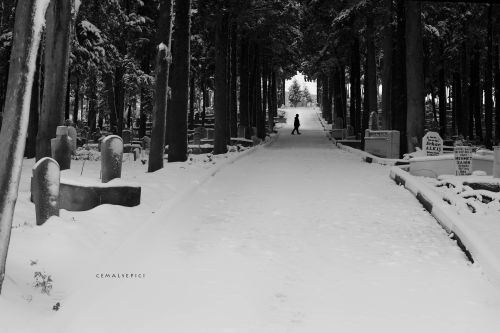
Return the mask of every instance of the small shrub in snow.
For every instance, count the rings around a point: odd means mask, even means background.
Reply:
[[[52,283],[53,281],[50,275],[49,275],[44,272],[43,272],[38,271],[34,273],[34,280],[35,278],[34,287],[37,288],[41,288],[41,292],[50,295],[50,291],[51,291],[53,286]]]

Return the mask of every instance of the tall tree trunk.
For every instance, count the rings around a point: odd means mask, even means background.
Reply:
[[[231,64],[230,87],[231,101],[230,112],[231,116],[230,117],[231,121],[230,126],[230,134],[233,138],[238,136],[238,107],[237,84],[237,65],[238,61],[237,56],[237,47],[238,43],[237,24],[233,22],[231,32]]]
[[[393,29],[392,25],[393,17],[393,0],[384,0],[385,8],[386,12],[384,17],[383,44],[383,55],[382,92],[382,103],[383,121],[382,128],[391,130],[392,126],[391,91],[392,91],[392,67],[393,45]]]
[[[342,91],[340,74],[340,70],[339,66],[336,66],[333,71],[333,96],[334,104],[333,121],[336,122],[337,118],[341,118],[342,120],[342,125],[344,122],[343,116],[342,95]],[[336,123],[335,126],[337,126],[341,125]]]
[[[161,0],[160,5],[160,15],[158,24],[159,26],[157,38],[160,43],[157,54],[156,65],[156,73],[155,90],[151,139],[151,143],[148,164],[148,172],[153,172],[163,168],[164,162],[163,158],[165,147],[166,124],[168,89],[169,73],[171,58],[170,50],[171,46],[171,24],[173,0]]]
[[[469,73],[470,65],[470,56],[468,48],[466,43],[464,42],[461,48],[461,57],[460,61],[461,71],[461,79],[462,103],[462,126],[459,130],[459,134],[462,134],[464,138],[468,138],[472,133],[469,126],[471,117],[470,102],[470,71]]]
[[[215,44],[215,95],[214,99],[215,117],[214,154],[223,154],[227,152],[226,135],[227,125],[226,104],[227,84],[226,86],[227,69],[226,62],[227,58],[228,34],[228,18],[226,13],[221,13],[218,22],[216,23]]]
[[[264,120],[264,126],[265,128],[265,123],[266,115],[269,114],[268,123],[268,128],[270,122],[272,118],[269,112],[268,111],[269,107],[268,100],[269,100],[268,95],[269,90],[268,83],[268,67],[267,63],[265,59],[263,59],[262,62],[262,94],[263,92],[262,101],[262,112]]]
[[[453,83],[454,81],[453,90],[454,92],[453,97],[453,101],[455,112],[456,130],[456,134],[458,135],[462,134],[463,123],[463,119],[462,96],[462,90],[461,77],[459,72],[455,72],[453,75]]]
[[[393,118],[393,129],[400,130],[400,154],[403,154],[407,152],[406,134],[407,130],[407,112],[406,61],[406,50],[405,29],[406,23],[405,4],[405,0],[396,0],[396,8],[397,22],[395,34],[395,41],[393,57],[393,74],[391,90],[391,107]]]
[[[500,55],[498,42],[495,42],[495,54],[493,63],[494,69],[494,73],[495,95],[495,143],[497,146],[500,141],[500,72],[499,57]]]
[[[47,11],[46,38],[45,42],[44,67],[44,80],[42,105],[40,115],[39,129],[37,137],[37,146],[36,159],[38,160],[44,157],[51,156],[51,145],[50,140],[56,136],[56,128],[64,123],[66,90],[67,86],[70,46],[71,1],[63,0],[52,0]]]
[[[203,83],[202,90],[202,95],[203,103],[201,119],[201,126],[204,127],[205,125],[206,112],[206,108],[208,105],[208,95],[207,88],[205,83]]]
[[[446,134],[447,123],[446,106],[446,90],[445,77],[444,48],[441,41],[440,50],[442,51],[440,52],[441,56],[441,63],[438,72],[438,87],[439,109],[439,121],[440,135],[445,138]]]
[[[14,28],[6,97],[3,114],[3,122],[0,133],[0,155],[2,159],[0,166],[0,221],[0,294],[5,276],[5,268],[11,233],[13,215],[17,199],[29,118],[33,79],[35,74],[37,53],[40,43],[40,39],[43,23],[43,18],[48,5],[48,0],[24,0],[17,3]]]
[[[71,74],[70,76],[70,72],[68,69],[68,77],[66,83],[66,91],[65,104],[64,119],[70,119],[70,90],[71,90],[70,80]]]
[[[484,80],[485,106],[485,144],[487,148],[491,149],[493,144],[492,145],[493,131],[493,90],[492,92],[493,79],[492,74],[493,68],[492,64],[493,40],[492,7],[490,3],[488,6],[487,43],[486,58],[486,64]]]
[[[194,128],[194,123],[195,103],[195,81],[194,72],[192,71],[190,75],[189,92],[189,115],[188,126],[189,130]]]
[[[415,151],[417,146],[421,146],[421,140],[424,134],[425,110],[425,103],[423,65],[423,49],[422,34],[421,11],[421,3],[418,1],[406,1],[406,61],[407,83],[407,145],[409,153]]]
[[[256,134],[261,140],[265,139],[265,122],[264,113],[262,107],[263,107],[262,100],[262,88],[261,81],[262,77],[261,72],[261,60],[262,60],[260,52],[260,48],[257,43],[255,51],[255,87],[256,101],[255,105],[256,121],[257,133]]]
[[[96,130],[97,102],[97,80],[96,73],[91,73],[89,80],[89,85],[88,108],[88,125],[92,133]],[[99,124],[99,128],[102,129],[102,120]],[[100,118],[102,119],[102,114]],[[83,112],[83,107],[82,110]]]
[[[480,57],[479,50],[474,46],[471,64],[471,99],[472,101],[471,106],[471,110],[473,110],[474,126],[475,131],[475,135],[478,140],[482,142],[483,140],[482,125],[481,121],[482,99],[481,87],[479,75],[480,71],[480,63],[479,65]]]
[[[250,138],[250,134],[249,127],[250,129],[249,116],[249,104],[250,106],[249,97],[249,50],[248,39],[245,35],[241,40],[240,70],[240,114],[240,127],[244,127],[247,128],[246,133],[246,138],[249,139]]]
[[[125,100],[125,93],[124,80],[125,68],[120,65],[115,69],[114,90],[115,107],[116,115],[116,134],[120,136],[122,135],[123,126],[124,122]]]
[[[347,99],[346,82],[345,78],[346,74],[345,66],[341,64],[340,69],[340,74],[339,72],[340,78],[341,99],[342,109],[342,117],[344,121],[344,128],[346,128],[347,112]]]
[[[369,92],[370,86],[368,82],[367,68],[368,66],[367,62],[369,57],[365,56],[364,69],[365,73],[364,74],[363,87],[364,91],[362,120],[361,123],[361,131],[362,135],[361,140],[361,145],[364,150],[365,146],[365,135],[364,135],[366,130],[369,126],[370,106],[369,98],[370,94]]]
[[[378,95],[377,90],[376,65],[376,53],[373,34],[374,30],[373,21],[373,15],[368,15],[366,23],[367,25],[366,35],[367,51],[367,66],[365,72],[366,77],[368,85],[368,91],[369,111],[378,113],[377,100]]]
[[[271,88],[272,112],[272,116],[275,117],[277,116],[278,108],[278,93],[277,88],[278,90],[277,77],[276,72],[273,70],[271,74]]]
[[[173,129],[169,135],[169,139],[168,162],[187,161],[187,123],[188,93],[190,62],[190,38],[191,0],[181,1],[175,3],[174,27],[173,36],[175,40],[173,55],[172,81],[171,92],[172,90],[171,111],[172,116],[171,119]]]
[[[80,84],[80,79],[78,75],[77,74],[76,79],[74,93],[75,97],[74,95],[73,115],[73,121],[75,124],[76,125],[78,121],[79,104]]]
[[[41,69],[41,62],[42,48],[40,47],[38,51],[38,54],[36,62],[36,68],[33,82],[31,98],[30,107],[30,111],[28,129],[25,151],[24,157],[31,159],[36,157],[36,140],[38,129],[40,106],[41,97],[40,94],[40,83],[41,77],[40,73]]]
[[[107,100],[107,104],[109,109],[109,118],[110,130],[113,134],[117,134],[118,130],[117,123],[118,119],[117,114],[118,113],[117,108],[115,96],[115,91],[114,76],[110,73],[104,74],[104,82],[106,93]]]
[[[255,104],[256,100],[255,85],[256,76],[255,55],[255,43],[251,42],[249,49],[249,63],[250,67],[249,86],[249,113],[250,133],[254,136],[253,129],[256,125],[256,112]]]
[[[351,106],[350,110],[352,119],[351,122],[351,127],[352,125],[357,136],[361,129],[361,95],[360,72],[360,63],[359,42],[359,38],[356,36],[354,36],[352,44],[351,53],[351,71],[350,75],[351,83]]]
[[[328,95],[326,107],[326,119],[328,124],[332,124],[333,120],[333,100],[335,92],[335,79],[336,79],[335,75],[334,70],[332,70],[328,78]]]

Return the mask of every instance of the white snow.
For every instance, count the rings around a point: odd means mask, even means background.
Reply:
[[[382,332],[496,332],[500,326],[500,291],[489,282],[478,264],[469,264],[463,253],[407,190],[393,184],[387,166],[363,163],[358,156],[336,148],[326,137],[313,109],[290,109],[289,121],[296,112],[300,114],[302,135],[290,135],[291,123],[281,129],[277,140],[234,161],[229,156],[195,156],[190,162],[168,164],[165,169],[152,174],[144,173],[146,166],[130,160],[124,162],[122,177],[144,186],[141,206],[130,208],[104,205],[87,212],[62,212],[61,218],[53,218],[41,227],[33,227],[34,210],[28,199],[29,163],[25,163],[7,270],[7,278],[0,301],[0,318],[5,332]],[[39,270],[51,275],[54,281],[51,296],[43,295],[32,287],[34,272]],[[83,177],[99,178],[99,162],[86,161]],[[72,171],[78,179],[83,161],[73,161]],[[105,273],[118,274],[121,278],[101,278]],[[217,172],[211,161],[227,166]],[[59,311],[51,310],[56,301],[62,303]],[[142,274],[133,278],[124,278],[119,274]]]

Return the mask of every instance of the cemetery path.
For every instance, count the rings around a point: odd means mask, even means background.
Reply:
[[[388,167],[362,163],[358,157],[335,148],[326,137],[312,109],[293,109],[300,114],[302,135],[290,135],[290,124],[283,126],[275,143],[260,149],[221,171],[165,216],[157,216],[154,223],[125,245],[103,269],[110,273],[145,273],[145,279],[98,279],[90,286],[83,286],[87,301],[69,300],[66,311],[65,332],[349,332],[495,332],[500,326],[500,292],[488,282],[477,265],[471,265],[456,245],[412,196],[388,178]]]

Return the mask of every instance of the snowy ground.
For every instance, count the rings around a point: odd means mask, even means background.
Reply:
[[[4,293],[0,298],[0,319],[7,332],[323,332],[497,332],[500,325],[500,291],[491,285],[477,264],[471,265],[460,250],[410,193],[388,178],[388,167],[360,162],[359,157],[337,149],[326,138],[315,111],[308,109],[290,109],[291,113],[300,113],[302,135],[290,135],[291,127],[285,126],[274,143],[242,158],[220,171],[180,201],[165,205],[166,200],[175,196],[179,188],[202,178],[207,163],[179,163],[153,175],[137,173],[130,177],[145,187],[144,205],[132,209],[108,206],[83,213],[63,212],[61,219],[54,219],[42,227],[25,226],[16,212],[17,228],[14,232]],[[54,288],[50,297],[31,287],[33,271],[41,267],[54,276]],[[102,274],[145,274],[142,278],[97,278]],[[61,301],[61,310],[53,311],[51,305]],[[288,114],[289,124],[294,114]]]

